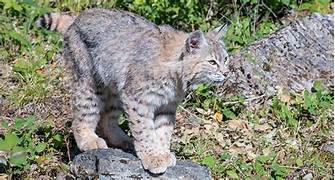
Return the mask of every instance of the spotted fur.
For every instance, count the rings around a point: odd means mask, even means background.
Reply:
[[[176,30],[169,26],[158,26],[139,16],[128,12],[114,10],[92,9],[84,12],[71,23],[64,36],[64,56],[73,77],[74,99],[74,113],[73,130],[78,147],[83,151],[111,146],[127,149],[135,148],[136,154],[140,158],[144,168],[154,173],[162,173],[170,166],[175,165],[176,159],[174,154],[170,152],[170,141],[175,122],[176,109],[178,104],[190,88],[202,83],[222,84],[227,78],[228,68],[227,70],[228,56],[224,44],[218,36],[222,32],[213,31],[205,34],[199,31],[188,33]],[[133,139],[129,138],[118,126],[118,119],[121,112],[126,114]]]

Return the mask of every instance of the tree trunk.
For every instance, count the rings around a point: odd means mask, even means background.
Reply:
[[[228,82],[220,88],[223,90],[224,94],[242,95],[246,98],[250,98],[262,96],[271,96],[276,94],[280,88],[285,89],[291,92],[300,92],[305,89],[311,90],[315,81],[321,81],[327,87],[333,88],[333,78],[334,56],[333,52],[334,44],[334,19],[334,15],[327,15],[313,14],[313,15],[294,22],[288,26],[271,35],[267,38],[259,41],[251,45],[238,53],[231,58],[232,63],[230,68],[233,72]]]

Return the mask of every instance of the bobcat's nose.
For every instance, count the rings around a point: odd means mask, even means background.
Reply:
[[[221,68],[220,70],[221,74],[225,77],[227,77],[229,73],[229,69],[227,68]]]

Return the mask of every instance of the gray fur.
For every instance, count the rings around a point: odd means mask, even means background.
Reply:
[[[144,168],[154,173],[164,173],[167,167],[175,165],[175,155],[169,151],[171,137],[174,125],[177,105],[182,99],[189,88],[200,83],[223,83],[227,77],[228,56],[223,43],[216,39],[217,33],[211,32],[206,34],[199,31],[190,34],[178,31],[168,26],[158,26],[139,16],[128,12],[114,10],[92,9],[82,13],[75,20],[64,35],[64,56],[72,73],[74,92],[74,118],[73,127],[75,138],[79,148],[84,151],[91,149],[104,148],[108,145],[131,149],[133,144],[137,155],[141,160]],[[126,113],[133,138],[127,137],[117,125],[118,116],[122,111]]]

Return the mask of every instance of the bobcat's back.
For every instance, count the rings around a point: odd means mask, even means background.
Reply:
[[[115,82],[120,83],[125,81],[130,72],[140,76],[146,73],[150,73],[149,70],[156,68],[157,64],[161,59],[162,50],[164,50],[164,43],[168,28],[162,28],[139,16],[125,11],[97,9],[91,9],[81,14],[70,27],[68,31],[65,35],[65,39],[76,34],[80,34],[81,40],[85,43],[92,60],[91,64],[94,72],[104,84],[109,84]],[[171,47],[169,51],[174,51]],[[146,68],[149,72],[145,72]]]

